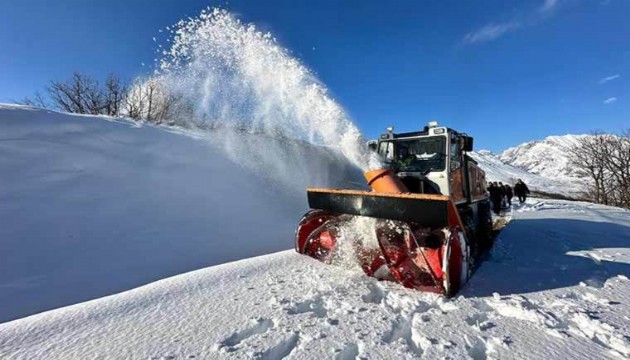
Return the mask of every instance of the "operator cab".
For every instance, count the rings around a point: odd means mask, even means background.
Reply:
[[[378,141],[371,141],[368,145],[372,150],[376,151],[388,166],[393,169],[410,191],[415,193],[438,194],[459,197],[465,197],[464,174],[463,168],[465,161],[475,161],[464,154],[472,149],[473,138],[448,128],[439,126],[437,122],[432,121],[421,131],[395,134],[392,127],[387,128],[387,132],[379,136]]]

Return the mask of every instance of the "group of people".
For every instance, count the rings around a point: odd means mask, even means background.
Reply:
[[[530,192],[526,184],[519,178],[513,189],[510,185],[499,182],[491,182],[487,190],[489,191],[493,212],[498,215],[502,209],[510,208],[512,204],[512,198],[516,195],[522,205],[526,200],[527,196]]]

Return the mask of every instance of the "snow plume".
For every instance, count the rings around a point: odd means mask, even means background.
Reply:
[[[271,34],[261,32],[253,24],[244,24],[228,11],[221,9],[206,9],[197,17],[179,21],[171,30],[170,49],[163,51],[158,71],[165,80],[172,94],[183,99],[191,108],[195,121],[212,128],[235,129],[242,134],[260,134],[276,139],[295,140],[329,148],[342,155],[353,165],[363,170],[378,167],[379,163],[367,151],[364,140],[359,130],[351,121],[341,106],[330,97],[327,90],[308,69],[277,43]],[[246,143],[241,145],[233,141],[223,145],[219,139],[219,144],[237,163],[254,153],[265,158],[255,166],[267,173],[286,166],[277,159],[266,148],[248,148]],[[309,158],[299,159],[296,153],[289,161],[308,163]],[[307,173],[321,170],[306,167]],[[307,177],[311,174],[296,174]]]
[[[340,226],[340,233],[338,239],[338,245],[332,263],[347,269],[362,271],[361,266],[362,260],[360,259],[362,252],[375,250],[380,251],[378,242],[375,231],[376,227],[376,219],[367,217],[358,216],[354,216]]]

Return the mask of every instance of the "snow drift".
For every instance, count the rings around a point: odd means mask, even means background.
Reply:
[[[264,175],[226,158],[223,151],[213,147],[213,137],[220,136],[225,144],[226,134],[164,129],[101,117],[71,115],[10,105],[0,105],[0,253],[0,322],[126,290],[158,279],[207,266],[281,250],[292,247],[295,225],[307,208],[303,187],[308,185],[348,187],[347,179],[360,179],[361,174],[334,151],[285,139],[281,141],[261,135],[230,135],[230,141],[247,142],[254,153],[244,155],[252,162],[261,161],[259,153],[270,151],[281,160],[283,173],[274,174],[289,177],[291,186],[279,185]],[[312,176],[305,177],[307,167],[314,172]]]
[[[533,201],[520,208],[491,255],[457,299],[449,301],[363,276],[359,271],[329,267],[289,251],[252,258],[292,247],[294,226],[306,208],[305,186],[362,187],[360,169],[374,166],[358,130],[318,80],[273,39],[221,10],[212,10],[177,24],[171,48],[165,51],[158,78],[191,112],[196,124],[203,122],[212,132],[164,128],[108,118],[70,115],[10,105],[0,105],[0,246],[0,323],[0,358],[274,358],[439,357],[471,358],[630,357],[629,221],[627,211],[581,203]],[[561,192],[572,186],[509,166],[489,153],[474,155],[493,180],[522,178],[534,188]],[[207,268],[106,297],[162,278],[202,268]],[[100,297],[104,298],[37,314],[32,314]]]

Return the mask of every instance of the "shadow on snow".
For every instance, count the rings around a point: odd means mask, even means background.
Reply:
[[[578,285],[582,281],[590,286],[601,287],[607,279],[620,275],[630,276],[630,263],[615,262],[621,252],[627,257],[630,250],[630,227],[615,223],[565,219],[519,219],[511,222],[500,235],[491,255],[481,266],[461,293],[465,296],[489,296],[493,293],[506,294],[524,293],[549,290]],[[622,251],[610,250],[610,248],[623,248]],[[608,250],[599,255],[597,250]]]

